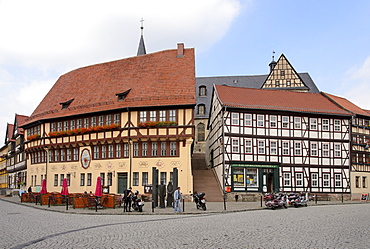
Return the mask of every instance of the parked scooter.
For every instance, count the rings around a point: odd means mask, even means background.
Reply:
[[[197,209],[198,209],[202,208],[205,212],[206,209],[206,205],[205,194],[206,193],[202,192],[198,194],[195,194],[193,195],[194,201],[196,204]]]
[[[296,207],[303,206],[307,207],[307,201],[305,196],[294,193],[290,193],[288,196],[288,205]]]
[[[265,204],[267,208],[272,208],[270,209],[274,210],[277,208],[282,207],[287,208],[286,196],[285,194],[281,194],[277,195],[271,193],[267,193],[264,197],[265,201]]]
[[[144,204],[142,200],[138,197],[139,191],[135,191],[133,196],[131,197],[132,199],[132,208],[136,211],[142,212],[143,210],[143,208]]]

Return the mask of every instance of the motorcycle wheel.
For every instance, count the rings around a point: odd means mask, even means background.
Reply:
[[[205,212],[206,210],[206,205],[203,205],[202,207]]]
[[[298,204],[295,203],[294,206],[296,208],[298,208]]]
[[[287,205],[284,205],[284,208],[287,209]]]
[[[142,206],[138,206],[138,211],[140,212],[144,211],[142,209]]]
[[[273,210],[275,210],[275,207],[273,206],[270,208]]]

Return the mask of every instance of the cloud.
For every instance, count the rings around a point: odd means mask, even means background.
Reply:
[[[363,63],[361,66],[356,66],[350,69],[346,74],[347,76],[344,83],[343,88],[344,96],[349,100],[360,107],[364,109],[370,110],[370,55]]]
[[[77,68],[98,63],[124,58],[136,55],[140,34],[140,19],[144,17],[144,36],[147,53],[176,48],[176,43],[183,42],[186,47],[195,47],[198,53],[208,50],[224,36],[242,8],[241,0],[190,0],[186,1],[168,0],[149,0],[133,1],[111,0],[102,1],[94,0],[81,0],[77,1],[69,0],[1,0],[0,5],[0,31],[2,35],[0,46],[0,87],[2,91],[0,101],[3,110],[0,114],[0,144],[4,139],[6,128],[6,122],[13,123],[15,113],[26,115],[30,115],[60,75]]]

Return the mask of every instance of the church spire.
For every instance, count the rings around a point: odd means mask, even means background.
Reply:
[[[143,31],[144,27],[143,26],[144,19],[143,18],[140,20],[141,24],[141,37],[139,43],[138,51],[137,52],[137,56],[146,54],[145,43],[144,45]]]

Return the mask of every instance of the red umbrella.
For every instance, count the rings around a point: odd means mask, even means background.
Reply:
[[[97,179],[97,183],[96,187],[95,196],[101,197],[103,195],[102,190],[102,186],[101,179],[99,176]]]
[[[67,179],[65,178],[64,177],[62,185],[62,189],[61,194],[64,195],[69,195],[68,188]]]
[[[42,181],[41,188],[42,186],[40,193],[41,194],[47,194],[46,181],[46,179],[43,179]]]

